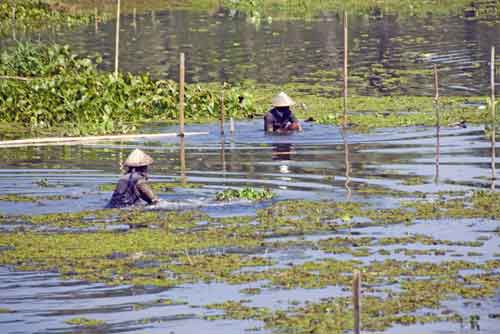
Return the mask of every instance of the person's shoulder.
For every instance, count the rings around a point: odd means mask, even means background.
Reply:
[[[274,117],[274,114],[275,108],[273,108],[269,110],[264,114],[264,117]]]

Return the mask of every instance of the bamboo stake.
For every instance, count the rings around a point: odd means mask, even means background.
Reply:
[[[134,30],[135,34],[137,31],[137,12],[136,8],[133,8],[133,23],[132,23]]]
[[[347,109],[348,87],[348,23],[347,12],[344,12],[344,65],[343,69],[344,83],[344,89],[343,93],[344,97],[343,102],[343,126],[346,127],[347,125]]]
[[[185,91],[184,93],[185,77],[185,64],[184,53],[181,53],[180,56],[179,82],[179,123],[180,127],[179,132],[179,136],[184,136],[184,102],[184,97]]]
[[[95,28],[95,30],[96,34],[99,30],[99,25],[98,12],[98,8],[96,7],[95,6],[94,11]]]
[[[47,144],[54,143],[59,144],[72,143],[85,142],[92,141],[90,142],[109,140],[116,140],[144,138],[150,138],[171,137],[176,136],[176,133],[162,133],[160,134],[140,134],[118,135],[89,136],[81,137],[59,137],[37,138],[30,139],[12,140],[0,141],[0,147],[19,146],[34,144]],[[184,135],[207,135],[209,132],[192,132],[191,133],[187,133]]]
[[[220,135],[223,136],[224,136],[225,132],[224,130],[225,114],[225,108],[224,95],[225,93],[223,88],[221,99],[220,118]]]
[[[435,89],[434,103],[436,110],[436,154],[435,169],[436,167],[435,176],[435,182],[438,183],[439,179],[440,152],[440,126],[439,91],[439,86],[437,66],[434,64],[433,70],[434,74],[434,91]]]
[[[13,40],[17,40],[16,31],[16,7],[15,4],[12,8],[12,28]]]
[[[120,27],[121,1],[117,0],[117,11],[116,24],[115,53],[115,74],[116,78],[118,76],[119,58],[119,51]]]
[[[231,117],[230,120],[230,133],[233,134],[234,134],[235,130],[235,125],[233,117]]]
[[[354,334],[360,334],[360,329],[361,325],[360,323],[361,301],[361,275],[359,271],[355,271],[353,276],[352,287],[353,314],[354,318]]]
[[[491,158],[492,180],[496,180],[496,154],[495,150],[496,144],[496,113],[495,90],[495,48],[496,47],[492,46],[491,51],[491,74],[490,72],[491,78],[491,108],[492,124],[491,147]]]

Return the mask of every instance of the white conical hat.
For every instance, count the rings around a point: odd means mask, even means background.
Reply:
[[[150,156],[141,150],[139,149],[135,149],[128,157],[125,162],[123,166],[130,167],[135,167],[146,166],[151,165],[154,161]]]
[[[279,94],[272,98],[272,105],[275,107],[282,107],[291,106],[295,104],[295,103],[286,93],[282,92],[279,93]]]

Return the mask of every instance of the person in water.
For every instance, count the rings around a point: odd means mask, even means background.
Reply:
[[[121,176],[119,180],[112,196],[105,208],[120,208],[140,204],[142,199],[149,205],[158,203],[158,199],[153,192],[147,183],[148,177],[147,172],[148,166],[154,162],[151,157],[139,149],[135,149],[128,157],[123,165],[127,168],[127,172]]]
[[[272,99],[273,108],[265,114],[264,119],[264,129],[266,132],[287,133],[291,131],[302,131],[302,128],[297,118],[295,117],[290,109],[295,103],[285,92],[281,92]]]

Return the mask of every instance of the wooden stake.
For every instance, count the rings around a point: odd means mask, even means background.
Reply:
[[[495,90],[495,48],[496,47],[492,46],[491,51],[491,68],[490,66],[491,71],[490,76],[491,74],[491,112],[492,120],[491,155],[491,162],[492,176],[492,180],[496,180],[496,154],[495,150],[496,144],[496,113]]]
[[[344,12],[344,65],[343,69],[344,83],[344,89],[343,93],[344,97],[343,102],[343,126],[346,127],[347,125],[347,109],[348,87],[348,21],[347,14],[348,13]]]
[[[96,7],[94,8],[94,12],[95,28],[95,32],[97,33],[99,29],[98,12],[98,8]]]
[[[352,297],[353,305],[354,327],[354,334],[360,334],[361,322],[360,324],[361,302],[361,275],[359,271],[355,271],[353,276],[352,287],[352,293],[353,293]]]
[[[12,28],[13,40],[17,40],[16,33],[16,7],[15,4],[12,8]]]
[[[434,74],[434,91],[435,89],[434,103],[436,110],[436,154],[435,169],[436,167],[435,176],[435,182],[438,183],[439,179],[439,175],[440,153],[440,119],[439,92],[439,88],[438,75],[437,66],[434,64],[433,70]]]
[[[230,120],[230,133],[233,134],[234,134],[235,130],[235,125],[233,117],[231,117]]]
[[[120,26],[121,2],[120,0],[117,0],[117,12],[116,23],[115,44],[115,73],[114,73],[116,77],[118,76],[119,60],[119,48],[120,30]]]
[[[137,30],[137,20],[136,18],[137,12],[136,8],[133,8],[133,21],[132,26],[133,24],[134,32],[138,31]]]
[[[221,97],[220,116],[220,134],[222,137],[225,133],[224,128],[225,117],[224,94],[225,94],[224,89],[223,89]]]
[[[181,53],[180,56],[179,82],[179,121],[180,127],[179,132],[179,136],[184,136],[184,97],[185,91],[184,93],[185,77],[185,64],[184,53]]]

